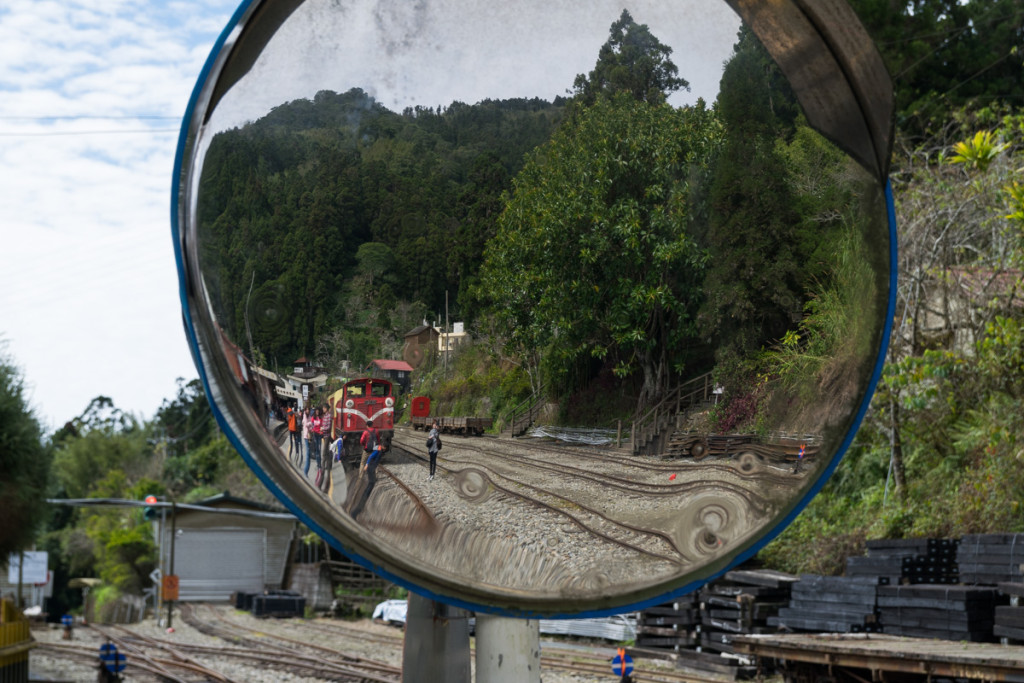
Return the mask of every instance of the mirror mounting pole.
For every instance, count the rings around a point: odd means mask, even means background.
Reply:
[[[541,660],[540,655],[539,620],[534,618],[518,618],[479,614],[476,623],[476,683],[540,683]]]
[[[408,596],[405,635],[403,650],[402,683],[428,683],[441,680],[456,683],[471,683],[468,614],[466,610],[435,601],[410,592]]]

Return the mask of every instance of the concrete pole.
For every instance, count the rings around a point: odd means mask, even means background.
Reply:
[[[471,683],[471,671],[468,614],[465,610],[447,605],[410,593],[408,598],[403,657],[402,683],[435,683],[442,681],[449,683]]]
[[[521,619],[478,614],[476,618],[476,683],[540,683],[540,650],[539,621],[535,619]]]

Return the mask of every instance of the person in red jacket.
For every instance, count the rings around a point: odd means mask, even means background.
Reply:
[[[300,452],[301,448],[300,435],[296,411],[290,404],[285,412],[289,431],[289,451],[288,455],[291,456],[293,452]]]
[[[362,478],[367,460],[369,456],[379,444],[379,435],[373,424],[373,420],[367,420],[365,429],[360,437],[360,442],[363,452],[360,463],[358,474],[358,479]]]

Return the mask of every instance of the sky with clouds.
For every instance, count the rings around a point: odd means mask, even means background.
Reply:
[[[95,396],[110,396],[117,407],[146,419],[177,391],[176,379],[197,377],[183,332],[169,218],[172,169],[182,114],[213,44],[236,9],[236,0],[5,0],[0,6],[0,350],[22,370],[30,403],[46,427],[55,428],[81,413]],[[216,118],[235,126],[282,102],[327,88],[342,91],[358,85],[390,107],[448,105],[454,98],[468,103],[483,98],[563,95],[577,73],[589,71],[623,0],[594,0],[580,5],[569,0],[519,0],[515,3],[480,3],[473,0],[425,0],[416,3],[381,0],[310,0],[269,46],[264,58],[224,102]],[[673,59],[694,88],[684,97],[713,99],[721,67],[735,37],[738,19],[718,0],[628,0],[633,17],[674,49]],[[330,45],[329,60],[315,45]],[[485,10],[468,16],[466,5]],[[425,41],[424,26],[435,29]]]
[[[44,425],[53,428],[81,413],[94,396],[107,395],[122,409],[146,418],[177,391],[176,378],[196,378],[182,326],[169,218],[171,176],[180,123],[197,76],[213,44],[234,11],[235,0],[174,1],[130,0],[5,0],[0,6],[0,342],[3,352],[22,370],[28,399]]]

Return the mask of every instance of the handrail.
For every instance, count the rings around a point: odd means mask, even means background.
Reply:
[[[546,388],[546,384],[542,384],[538,389],[505,414],[499,418],[502,424],[502,430],[506,425],[514,431],[518,418],[526,416],[532,424],[535,412],[542,399],[544,392]]]
[[[713,392],[713,384],[711,380],[711,371],[683,383],[672,390],[658,403],[639,418],[634,421],[631,430],[631,448],[635,454],[642,446],[641,442],[645,439],[637,437],[645,435],[651,422],[657,423],[659,418],[669,414],[677,415],[684,407],[688,407],[700,401],[706,401]],[[661,429],[655,424],[655,435]],[[674,409],[668,410],[671,403],[675,403]]]

